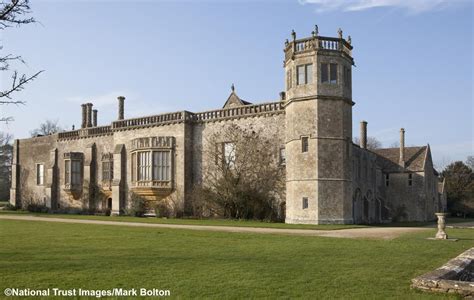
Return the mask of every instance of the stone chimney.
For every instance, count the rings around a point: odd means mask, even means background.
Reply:
[[[87,105],[85,104],[81,104],[82,110],[82,119],[81,128],[85,128],[87,123]]]
[[[123,120],[124,118],[124,104],[125,98],[124,96],[120,96],[117,98],[119,103],[118,110],[118,120]]]
[[[97,127],[97,115],[98,111],[99,110],[95,109],[93,111],[93,127]]]
[[[367,149],[367,124],[369,124],[365,121],[361,121],[363,122],[360,122],[360,136],[359,140],[360,144],[360,148],[365,149]]]
[[[90,103],[85,104],[87,105],[87,120],[86,127],[92,127],[92,109],[93,105],[94,104]]]
[[[400,166],[405,167],[405,154],[404,156],[405,148],[405,132],[404,128],[401,128],[400,131],[400,155],[399,162]]]

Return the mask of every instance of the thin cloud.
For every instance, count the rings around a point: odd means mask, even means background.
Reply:
[[[383,7],[404,9],[411,13],[419,13],[434,10],[442,9],[463,3],[467,3],[471,0],[298,0],[302,4],[316,5],[316,11],[318,12],[337,11],[335,10],[344,11],[361,11],[370,9]]]

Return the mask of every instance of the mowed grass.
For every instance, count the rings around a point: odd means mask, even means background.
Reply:
[[[228,233],[166,229],[56,223],[10,220],[0,220],[0,292],[9,287],[37,289],[54,288],[112,289],[116,287],[169,289],[173,298],[212,298],[217,299],[242,298],[369,299],[456,299],[455,295],[426,294],[409,289],[411,278],[436,268],[470,247],[474,246],[474,232],[470,229],[455,229],[447,231],[451,237],[460,238],[457,242],[425,240],[436,233],[434,229],[407,235],[390,241],[376,240],[364,240],[261,234]]]
[[[269,228],[298,229],[327,230],[333,230],[368,227],[364,225],[321,225],[299,224],[289,224],[274,222],[268,222],[253,220],[214,219],[198,219],[176,218],[137,217],[119,216],[112,217],[108,216],[83,215],[73,214],[60,214],[38,213],[32,213],[24,211],[12,211],[0,210],[0,215],[10,214],[19,215],[28,215],[42,217],[58,218],[79,219],[107,221],[132,222],[144,223],[167,224],[197,225],[208,226],[229,226],[246,227]]]

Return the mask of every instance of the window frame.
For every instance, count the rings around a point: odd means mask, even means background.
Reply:
[[[113,160],[103,160],[102,163],[102,181],[105,182],[109,182],[113,180]]]
[[[320,82],[323,84],[337,85],[338,83],[338,64],[336,63],[326,62],[322,62],[320,66],[321,71],[320,72],[321,78]],[[334,75],[334,79],[333,77],[332,75]]]
[[[174,178],[174,152],[172,148],[149,148],[136,150],[131,152],[131,173],[132,185],[136,187],[139,186],[148,186],[156,188],[170,188],[173,186]],[[166,155],[161,155],[162,160],[166,159],[166,165],[159,165],[157,157],[160,156],[155,153],[166,153]],[[163,169],[165,170],[163,174]]]
[[[413,186],[413,173],[408,173],[408,182],[407,182],[409,187]]]
[[[301,85],[305,85],[313,83],[313,66],[312,62],[307,64],[296,65],[296,72],[297,80],[296,84],[297,86]],[[301,78],[300,73],[300,69],[302,69],[301,73],[303,78]]]
[[[45,184],[44,181],[44,174],[45,176],[44,167],[44,163],[36,163],[36,185],[41,186],[43,186]],[[41,165],[41,173],[39,169],[39,168]]]
[[[279,165],[282,166],[286,166],[286,148],[284,147],[280,147],[279,150]]]
[[[83,181],[83,160],[78,158],[69,158],[64,160],[64,165],[65,169],[64,174],[64,181],[66,189],[79,189],[82,187]],[[74,164],[78,168],[74,170],[73,171]]]
[[[232,141],[227,141],[229,142],[223,142],[222,145],[222,159],[224,164],[230,168],[231,168],[235,167],[236,159],[237,154],[236,143]],[[227,153],[227,149],[226,146],[230,146],[231,148],[229,153]]]
[[[301,153],[308,153],[309,151],[309,136],[301,136]]]
[[[309,208],[309,198],[307,197],[302,197],[302,209],[305,210]]]
[[[388,187],[390,186],[390,174],[388,173],[386,174],[385,175],[385,186]]]

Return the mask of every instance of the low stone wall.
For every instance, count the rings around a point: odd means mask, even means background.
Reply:
[[[412,287],[415,288],[426,291],[438,292],[457,293],[465,297],[474,297],[474,247],[473,247],[455,258],[449,261],[441,267],[433,271],[412,279]]]

